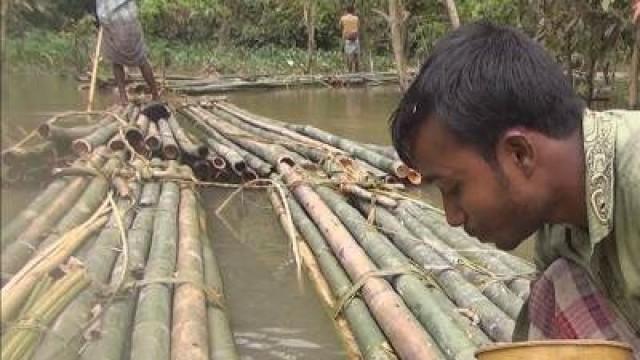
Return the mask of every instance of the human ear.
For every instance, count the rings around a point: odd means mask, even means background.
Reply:
[[[508,162],[522,173],[527,178],[532,176],[534,172],[537,159],[537,152],[536,152],[532,136],[524,131],[513,129],[515,130],[508,130],[501,138],[498,143],[497,154],[503,160]]]

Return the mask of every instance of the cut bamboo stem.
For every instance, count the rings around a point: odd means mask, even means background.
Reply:
[[[406,359],[439,359],[439,351],[431,343],[429,336],[411,313],[402,300],[393,290],[387,281],[378,277],[363,278],[377,270],[375,266],[335,215],[331,211],[311,188],[303,183],[299,175],[294,172],[290,165],[282,162],[277,169],[284,177],[287,184],[317,224],[336,254],[340,254],[339,258],[351,278],[364,283],[361,289],[362,295],[376,319],[400,357]]]

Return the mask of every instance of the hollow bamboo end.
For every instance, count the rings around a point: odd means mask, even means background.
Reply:
[[[234,173],[240,176],[247,168],[246,162],[240,161],[232,164],[232,169]]]
[[[393,171],[396,176],[400,178],[406,178],[408,177],[411,170],[407,165],[399,161],[395,161],[393,165]]]
[[[162,150],[164,155],[167,160],[174,160],[178,159],[179,155],[179,149],[175,146],[171,144],[164,146]]]
[[[222,170],[226,168],[226,162],[224,158],[217,156],[210,158],[211,163],[214,168],[220,170]]]
[[[125,138],[129,144],[130,144],[135,147],[135,145],[140,143],[144,141],[144,138],[142,133],[139,129],[135,128],[129,128],[125,133]]]
[[[78,139],[73,141],[71,146],[72,150],[75,154],[79,156],[83,156],[88,154],[90,153],[92,149],[91,144],[89,144],[86,140],[82,139]]]
[[[38,134],[45,139],[49,139],[50,135],[50,126],[48,123],[44,123],[37,127]]]
[[[154,136],[149,136],[145,141],[146,144],[151,151],[156,151],[160,150],[161,146],[161,143],[158,137]]]
[[[209,154],[209,148],[203,145],[202,146],[198,146],[197,151],[198,155],[202,158],[206,158]]]
[[[258,175],[257,174],[253,169],[248,168],[242,173],[241,178],[243,182],[245,182],[252,181],[258,179]]]
[[[194,165],[193,166],[193,171],[196,177],[201,180],[211,179],[212,178],[214,174],[214,170],[211,164],[207,161],[196,161]]]
[[[125,149],[125,144],[123,140],[119,138],[118,138],[110,141],[108,145],[110,150],[115,151],[117,151]]]
[[[415,170],[410,168],[406,178],[410,183],[414,185],[418,185],[421,184],[422,178],[421,174]]]

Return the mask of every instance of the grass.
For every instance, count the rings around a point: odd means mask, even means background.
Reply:
[[[221,48],[213,43],[177,43],[155,38],[147,38],[146,42],[151,60],[158,70],[166,62],[168,72],[239,74],[301,74],[306,72],[307,54],[305,49],[292,48],[265,47],[256,49],[233,47]],[[31,71],[82,72],[90,70],[90,57],[94,51],[95,41],[92,32],[82,34],[67,32],[30,31],[21,36],[8,39],[6,59],[10,71],[26,70]],[[316,52],[316,61],[313,73],[333,73],[345,71],[341,51],[323,51]],[[385,71],[393,69],[392,59],[388,56],[374,56],[375,71]],[[109,70],[103,66],[103,71]]]

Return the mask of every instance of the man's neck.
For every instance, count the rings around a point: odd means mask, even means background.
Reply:
[[[585,180],[586,172],[583,137],[580,127],[570,138],[555,142],[554,147],[555,159],[552,163],[553,184],[553,208],[550,213],[550,222],[555,223],[561,223],[573,225],[585,229],[588,227],[588,219],[586,197],[586,184]]]

